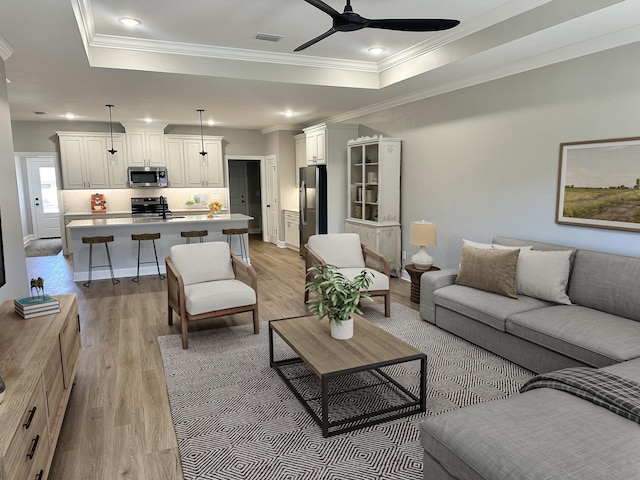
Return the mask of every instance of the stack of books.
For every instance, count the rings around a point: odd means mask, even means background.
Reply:
[[[33,297],[27,297],[14,300],[15,310],[19,315],[26,319],[46,315],[57,313],[61,311],[59,300],[47,294]]]

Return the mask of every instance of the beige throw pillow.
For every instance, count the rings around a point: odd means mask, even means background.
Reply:
[[[457,284],[495,293],[517,299],[516,290],[516,273],[519,249],[499,250],[474,248],[470,246],[463,245],[460,267],[456,280]]]

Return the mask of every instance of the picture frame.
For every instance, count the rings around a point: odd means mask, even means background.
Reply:
[[[561,143],[560,150],[556,218],[556,223],[560,224],[630,231],[640,231],[640,137]]]

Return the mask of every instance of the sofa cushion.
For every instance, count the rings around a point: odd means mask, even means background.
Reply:
[[[516,269],[519,250],[497,250],[471,247],[463,245],[460,267],[456,281],[458,285],[463,285],[498,294],[516,298]]]
[[[557,305],[546,308],[513,314],[506,320],[506,332],[558,352],[592,366],[600,367],[635,358],[640,357],[640,322],[638,322],[577,305],[569,306]]]
[[[571,250],[557,251],[536,251],[530,250],[521,250],[518,260],[516,277],[517,287],[517,293],[562,304],[572,304],[566,292],[569,278]]]
[[[523,296],[515,299],[465,286],[459,285],[451,285],[435,290],[434,295],[434,303],[438,305],[486,324],[501,331],[505,331],[505,320],[511,315],[521,312],[546,307],[554,304],[539,299]]]
[[[640,463],[637,458],[637,447],[640,441],[640,429],[638,425],[608,410],[564,392],[550,389],[539,389],[506,399],[487,402],[426,419],[420,426],[420,440],[425,451],[456,479],[467,480],[580,480],[640,478]]]
[[[229,247],[226,242],[207,242],[203,243],[174,245],[170,248],[170,256],[172,260],[182,277],[185,285],[218,280],[234,279],[235,275],[233,269],[231,260]]]
[[[241,306],[252,305],[256,303],[256,294],[254,290],[244,283],[238,280],[221,280],[219,281],[198,283],[185,286],[186,308],[187,312],[191,315],[198,315],[203,313],[217,311]]]
[[[342,268],[365,268],[365,262],[363,254],[359,235],[355,233],[342,233],[336,234],[312,235],[308,241],[309,247],[313,250],[327,263]]]
[[[573,302],[585,306],[638,321],[640,321],[640,258],[583,250],[578,250],[575,256],[574,265],[568,293]]]
[[[340,268],[339,270],[348,280],[352,280],[364,270],[371,274],[372,280],[370,285],[367,290],[389,290],[389,278],[385,274],[372,269],[366,268]]]

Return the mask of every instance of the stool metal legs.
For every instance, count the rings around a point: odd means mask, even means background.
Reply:
[[[88,281],[83,283],[83,286],[89,287],[92,280],[92,270],[93,266],[92,257],[93,259],[92,251],[93,243],[89,243],[89,249],[90,247],[89,256],[89,268]],[[120,283],[120,280],[115,278],[114,275],[110,254],[107,243],[104,243],[106,250],[108,261],[108,265],[110,272],[112,283],[114,285]],[[106,265],[99,265],[98,267],[108,266]]]
[[[131,280],[138,283],[139,279],[140,263],[154,263],[153,261],[145,262],[140,262],[141,240],[138,240],[138,245],[137,268],[137,272],[136,277]],[[153,246],[155,260],[155,264],[156,264],[159,277],[161,280],[167,278],[161,274],[157,255],[157,251],[155,243],[155,239],[151,239]]]

